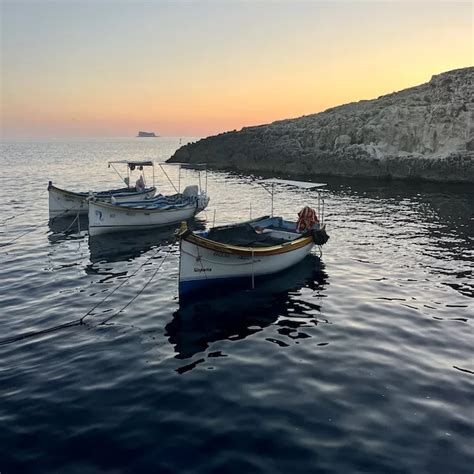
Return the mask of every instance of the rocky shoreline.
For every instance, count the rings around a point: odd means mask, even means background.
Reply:
[[[211,168],[277,175],[335,176],[408,179],[447,182],[474,182],[474,66],[443,73],[435,76],[427,83],[374,99],[338,106],[317,114],[285,120],[216,135],[182,147],[167,161],[190,163],[207,163]]]

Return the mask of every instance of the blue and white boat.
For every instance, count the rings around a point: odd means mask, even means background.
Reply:
[[[283,271],[299,262],[317,245],[322,245],[329,240],[325,230],[324,217],[324,201],[321,197],[319,190],[325,184],[278,180],[274,179],[260,182],[272,196],[272,212],[274,185],[283,185],[317,190],[319,219],[314,209],[306,207],[300,212],[298,221],[289,221],[281,217],[267,216],[240,223],[217,227],[206,231],[192,232],[188,229],[186,223],[182,224],[180,235],[179,294],[181,299],[214,291],[220,285],[254,288],[256,284],[256,279]],[[306,219],[305,213],[313,216],[311,221]]]
[[[184,192],[169,196],[159,195],[151,199],[140,201],[119,201],[112,199],[110,203],[93,197],[89,198],[89,235],[91,236],[113,232],[169,226],[189,219],[205,209],[209,202],[209,197],[195,185],[184,188]]]

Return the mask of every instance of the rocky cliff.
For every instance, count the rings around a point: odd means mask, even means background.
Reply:
[[[279,175],[292,174],[405,178],[457,182],[474,182],[474,66],[434,75],[428,83],[379,97],[373,100],[365,100],[332,108],[320,113],[225,133],[183,146],[168,161],[173,162],[206,163],[215,168]]]

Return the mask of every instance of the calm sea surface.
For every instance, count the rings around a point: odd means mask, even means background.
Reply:
[[[0,346],[0,473],[304,473],[325,472],[356,473],[472,473],[474,466],[474,341],[473,329],[474,189],[464,186],[330,179],[328,183],[326,215],[329,238],[320,261],[313,255],[289,272],[264,282],[254,291],[241,291],[181,308],[177,299],[178,249],[172,231],[149,231],[89,239],[86,218],[71,226],[72,219],[61,219],[48,226],[48,180],[71,190],[105,189],[119,185],[118,177],[106,165],[107,160],[152,158],[163,162],[179,145],[179,138],[31,141],[1,142],[0,225],[0,339],[5,340],[28,331],[45,329],[80,318],[107,296],[82,325]],[[250,216],[269,214],[269,195],[248,176],[209,172],[210,211],[199,216],[195,226],[229,222]],[[294,219],[303,204],[315,205],[315,192],[280,191],[275,200],[275,212]],[[144,286],[160,264],[161,268],[142,293],[105,325],[98,324],[124,307]],[[198,180],[197,171],[182,170],[182,185]],[[157,179],[161,192],[173,192],[158,167]],[[177,168],[169,167],[170,176],[177,177]]]

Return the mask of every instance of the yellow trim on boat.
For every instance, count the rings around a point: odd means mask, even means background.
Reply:
[[[293,241],[269,247],[245,247],[219,243],[194,234],[190,232],[190,233],[181,234],[181,238],[186,241],[205,248],[216,251],[243,256],[264,256],[275,255],[290,252],[303,247],[314,242],[313,241],[312,236],[301,237]]]

